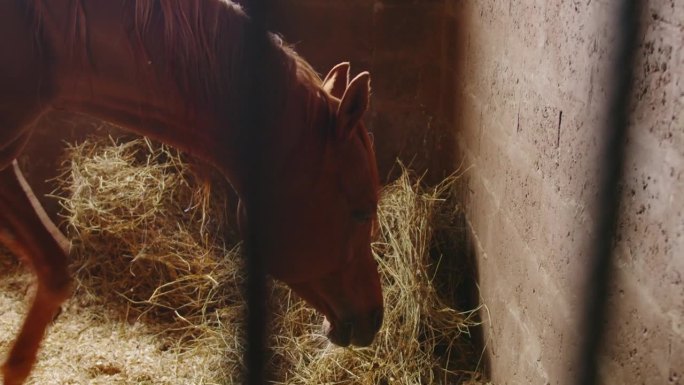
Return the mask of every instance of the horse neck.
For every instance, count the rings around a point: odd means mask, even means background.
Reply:
[[[241,10],[222,0],[196,0],[147,2],[100,0],[34,0],[42,29],[45,54],[50,56],[48,72],[53,97],[52,102],[56,107],[92,115],[177,147],[217,166],[239,191],[248,171],[241,149],[254,133],[254,127],[246,126],[243,113],[252,101],[245,97],[251,79],[259,79],[259,112],[272,117],[264,127],[263,154],[271,164],[282,165],[296,150],[320,135],[312,131],[312,111],[327,104],[316,87],[299,75],[300,63],[271,39],[261,39],[262,46],[243,46],[248,20]],[[257,69],[244,63],[245,49],[258,49],[262,62]]]
[[[241,62],[243,33],[247,20],[240,10],[223,1],[202,0],[146,2],[153,5],[143,10],[139,9],[142,2],[101,0],[49,0],[33,0],[43,8],[39,10],[45,54],[50,56],[48,72],[53,106],[94,116],[177,147],[215,165],[239,188],[242,171],[238,150],[243,137],[249,134],[248,128],[241,128],[239,113],[245,107],[239,80],[253,75]],[[270,75],[270,92],[278,92],[285,98],[285,84],[286,68],[278,68],[284,63],[272,63]],[[195,24],[189,27],[183,23],[189,14]],[[164,8],[168,6],[181,7],[181,11]],[[182,39],[194,33],[194,38]],[[280,49],[271,43],[273,50]]]

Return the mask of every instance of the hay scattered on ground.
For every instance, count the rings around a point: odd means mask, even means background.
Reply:
[[[287,384],[333,383],[338,384],[454,384],[478,378],[478,374],[467,367],[470,363],[462,357],[461,347],[465,345],[461,335],[468,335],[469,327],[476,326],[475,311],[460,312],[452,308],[438,296],[432,281],[435,271],[429,251],[435,224],[441,211],[446,208],[445,199],[455,179],[449,178],[439,185],[428,190],[422,187],[420,180],[405,169],[400,178],[384,188],[379,209],[380,238],[374,245],[374,252],[380,265],[386,307],[384,324],[372,347],[363,349],[340,349],[329,346],[323,341],[324,337],[310,334],[321,322],[301,303],[287,303],[281,309],[276,353],[286,362],[281,371],[287,373]]]
[[[121,321],[121,314],[111,309],[108,304],[83,303],[82,299],[69,301],[56,321],[52,324],[41,349],[36,367],[26,385],[139,385],[224,384],[229,382],[211,381],[211,374],[217,369],[212,366],[216,363],[216,352],[202,351],[198,354],[180,355],[178,349],[168,348],[175,341],[160,336],[156,325],[142,322],[131,324]],[[4,361],[4,356],[14,338],[27,307],[27,297],[32,290],[33,276],[21,266],[14,262],[12,257],[0,251],[0,327],[0,361]]]
[[[64,313],[96,309],[99,324],[80,339],[77,349],[85,351],[92,345],[91,355],[98,356],[95,329],[107,340],[106,329],[127,330],[133,325],[156,338],[156,352],[139,349],[121,353],[107,356],[78,370],[91,373],[101,367],[105,375],[114,376],[131,365],[158,367],[158,363],[144,358],[160,353],[176,358],[178,366],[191,361],[193,370],[181,374],[175,383],[163,365],[164,382],[153,381],[149,383],[180,384],[239,383],[243,345],[240,324],[245,305],[239,289],[243,279],[237,240],[229,225],[225,190],[212,183],[178,152],[144,139],[122,142],[109,139],[95,139],[70,147],[61,181],[64,190],[60,193],[67,231],[74,243],[74,269],[78,284],[75,297],[70,301]],[[272,284],[274,382],[286,384],[459,384],[479,384],[479,375],[466,355],[469,329],[476,324],[474,311],[458,312],[439,296],[432,281],[435,274],[435,261],[429,256],[435,226],[446,211],[454,209],[444,201],[455,178],[449,178],[437,187],[427,189],[408,171],[383,191],[379,215],[381,232],[373,248],[381,268],[386,309],[384,326],[371,348],[345,349],[332,346],[320,332],[323,319],[281,284]],[[117,383],[144,383],[131,376]],[[48,370],[57,371],[66,363],[58,362]],[[62,383],[80,383],[80,376]],[[46,370],[42,363],[36,370]],[[123,358],[134,356],[135,362]]]

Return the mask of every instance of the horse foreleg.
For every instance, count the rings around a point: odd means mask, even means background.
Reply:
[[[68,270],[67,259],[69,243],[47,216],[14,161],[11,165],[0,170],[0,242],[4,243],[8,248],[26,262],[30,263],[37,277],[37,287],[35,296],[19,333],[2,367],[2,371],[5,385],[21,385],[28,376],[34,364],[39,347],[48,326],[64,301],[70,296],[71,280]]]

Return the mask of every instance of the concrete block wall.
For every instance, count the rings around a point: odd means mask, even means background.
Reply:
[[[457,31],[450,35],[459,63],[453,63],[455,129],[458,157],[473,166],[460,193],[466,207],[471,239],[479,263],[481,295],[488,308],[486,325],[492,380],[498,384],[562,384],[575,373],[574,352],[583,333],[578,328],[589,244],[600,207],[595,207],[599,156],[613,56],[615,2],[539,1],[500,2],[494,1],[447,1],[447,18]],[[684,122],[681,114],[684,92],[684,3],[673,1],[650,1],[644,11],[630,132],[615,264],[616,277],[611,289],[609,331],[602,351],[601,378],[604,384],[684,384],[684,327],[684,239],[684,183]]]
[[[608,79],[610,44],[614,37],[610,22],[614,9],[606,3],[547,1],[502,2],[494,0],[448,2],[448,21],[461,31],[454,37],[459,64],[453,75],[456,117],[455,131],[460,159],[472,167],[460,192],[466,209],[474,251],[479,263],[481,296],[488,309],[485,333],[488,342],[492,380],[498,384],[561,384],[573,371],[572,358],[582,334],[577,329],[588,245],[595,218],[592,203],[597,191],[598,154],[606,93],[610,86]]]
[[[616,248],[616,279],[612,286],[610,308],[614,317],[610,320],[608,339],[605,344],[602,376],[605,384],[657,384],[684,385],[684,4],[680,1],[658,0],[649,2],[642,15],[643,32],[640,41],[632,108],[632,123],[627,144],[628,155],[622,192],[622,203]]]

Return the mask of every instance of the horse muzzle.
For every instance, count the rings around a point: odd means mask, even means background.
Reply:
[[[351,345],[359,347],[366,347],[371,345],[376,335],[382,326],[384,311],[381,306],[366,316],[353,319],[349,319],[338,321],[331,321],[326,317],[323,324],[323,332],[333,344],[343,347]]]

